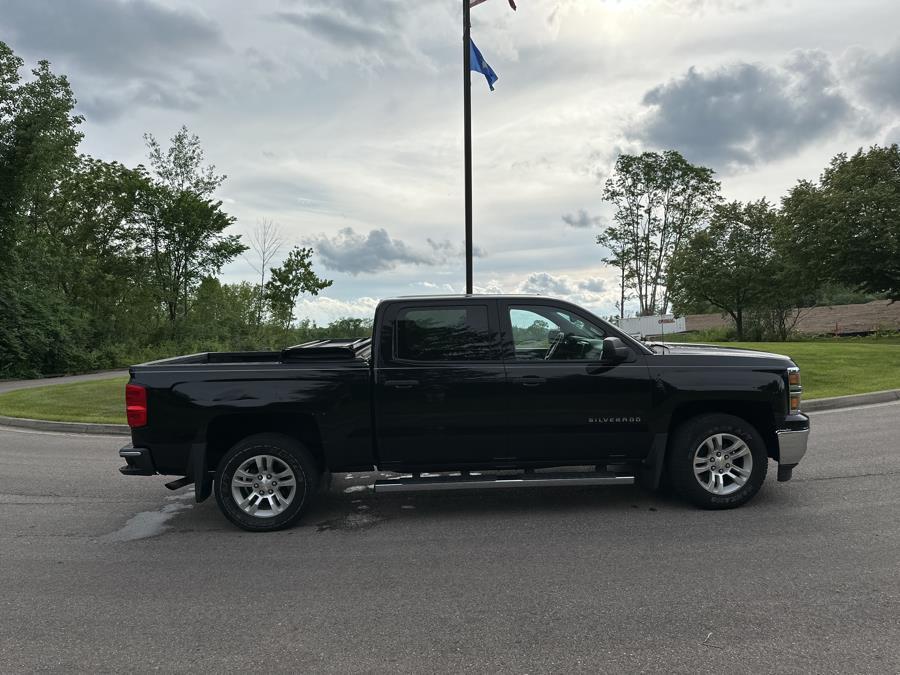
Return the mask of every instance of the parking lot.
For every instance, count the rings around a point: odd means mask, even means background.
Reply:
[[[0,673],[43,669],[108,671],[253,669],[328,672],[407,671],[541,672],[732,671],[899,672],[900,661],[900,403],[814,414],[810,451],[789,484],[776,484],[773,464],[766,485],[750,505],[734,511],[702,512],[671,498],[622,487],[375,496],[369,488],[373,474],[335,475],[332,487],[297,528],[272,534],[251,534],[233,528],[219,514],[213,499],[196,506],[190,488],[172,494],[163,487],[166,478],[127,478],[119,475],[117,451],[125,439],[0,429]]]

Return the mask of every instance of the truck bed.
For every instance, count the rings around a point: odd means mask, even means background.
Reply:
[[[198,438],[205,438],[210,445],[221,450],[232,445],[254,428],[275,432],[290,433],[299,428],[304,429],[303,443],[319,452],[324,467],[370,470],[375,463],[372,444],[370,373],[371,339],[318,340],[276,351],[205,352],[144,363],[130,368],[131,384],[145,388],[149,412],[147,425],[132,430],[133,444],[153,449],[154,471],[164,474],[193,474],[190,464],[191,450]],[[217,456],[212,451],[206,456],[210,467],[215,467]]]
[[[359,359],[367,361],[371,353],[371,338],[339,338],[313,341],[285,348],[279,351],[206,352],[168,358],[139,364],[137,368],[160,366],[254,364],[295,363],[314,361],[338,361]]]

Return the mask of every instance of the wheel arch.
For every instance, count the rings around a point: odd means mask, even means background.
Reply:
[[[324,449],[318,424],[314,416],[310,414],[293,415],[244,413],[224,415],[215,418],[208,424],[206,436],[206,463],[210,471],[214,471],[220,460],[230,448],[242,440],[251,436],[263,433],[281,434],[301,443],[313,457],[320,472],[325,469]]]
[[[770,404],[760,401],[722,400],[711,399],[686,402],[681,404],[675,408],[671,416],[668,431],[668,440],[673,439],[678,428],[693,419],[702,415],[718,413],[732,415],[739,418],[752,425],[762,437],[769,457],[778,461],[778,445],[774,415]],[[665,451],[668,455],[669,448]]]

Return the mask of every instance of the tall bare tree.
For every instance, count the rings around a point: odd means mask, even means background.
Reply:
[[[270,219],[262,219],[258,223],[249,237],[250,250],[253,255],[245,258],[260,278],[257,295],[257,313],[256,320],[258,325],[262,323],[265,306],[265,293],[266,277],[272,262],[278,254],[284,242],[278,224]]]

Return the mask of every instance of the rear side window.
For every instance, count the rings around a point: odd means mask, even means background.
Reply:
[[[427,361],[455,361],[488,360],[495,358],[492,347],[488,321],[487,306],[444,307],[419,307],[400,310],[396,320],[396,358],[404,360]]]

